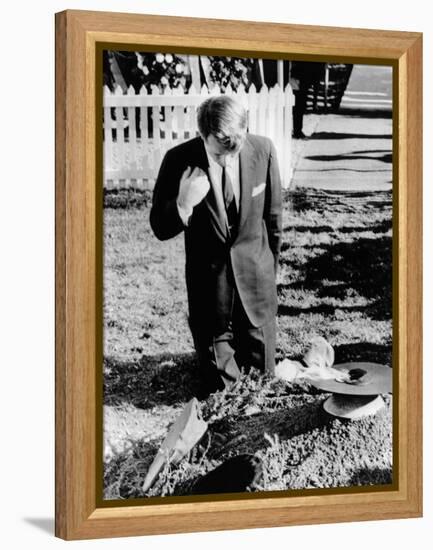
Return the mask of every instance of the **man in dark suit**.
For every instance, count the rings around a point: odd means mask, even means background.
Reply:
[[[273,374],[275,363],[276,312],[277,308],[276,275],[281,239],[282,211],[280,174],[274,146],[268,138],[247,134],[247,114],[244,108],[229,95],[208,98],[198,109],[197,118],[200,135],[168,151],[162,162],[154,191],[150,222],[155,235],[163,241],[185,231],[186,276],[189,310],[189,322],[200,364],[205,395],[231,385],[239,376],[241,367],[248,371],[251,366]]]

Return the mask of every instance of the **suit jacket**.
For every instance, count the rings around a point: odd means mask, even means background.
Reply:
[[[230,236],[225,213],[218,206],[212,186],[203,201],[195,206],[188,225],[184,225],[179,215],[176,202],[181,177],[187,166],[198,166],[209,175],[207,154],[201,137],[194,138],[168,151],[163,159],[154,189],[153,200],[150,216],[150,223],[157,238],[165,240],[185,231],[186,275],[191,328],[210,329],[214,334],[225,330],[231,316],[233,301],[233,289],[235,285],[243,307],[252,326],[259,327],[266,323],[277,312],[277,298],[275,278],[281,241],[282,212],[281,183],[275,149],[269,138],[248,134],[240,153],[240,188],[239,221],[236,234]]]

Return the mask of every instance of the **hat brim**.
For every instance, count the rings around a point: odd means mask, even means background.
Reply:
[[[325,401],[322,408],[329,414],[336,417],[351,420],[357,420],[367,416],[371,416],[375,414],[384,407],[385,403],[381,395],[371,396],[345,396],[334,394]]]
[[[382,365],[374,363],[356,362],[351,362],[332,366],[334,370],[349,371],[353,369],[360,369],[365,370],[368,374],[367,382],[363,385],[358,385],[345,382],[341,382],[334,380],[315,380],[310,383],[316,388],[326,392],[344,395],[365,396],[392,393],[392,368]]]

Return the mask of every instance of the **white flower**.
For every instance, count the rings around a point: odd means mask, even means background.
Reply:
[[[168,79],[164,76],[162,77],[161,78],[161,84],[165,85],[168,84]]]
[[[162,63],[164,60],[164,55],[160,53],[158,53],[155,58],[158,63]]]
[[[149,74],[149,70],[147,66],[143,66],[142,70],[145,75],[148,75]]]
[[[167,63],[171,63],[173,60],[173,56],[170,54],[166,54],[165,57],[165,59]]]
[[[184,68],[183,64],[179,63],[177,65],[176,63],[175,69],[176,73],[180,74],[181,73],[183,72]]]

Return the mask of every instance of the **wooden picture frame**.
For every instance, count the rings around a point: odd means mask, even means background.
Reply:
[[[417,33],[353,29],[82,11],[71,10],[56,14],[56,536],[69,540],[78,539],[336,522],[418,517],[422,514],[422,307],[422,35]],[[313,491],[308,494],[260,494],[258,498],[199,499],[194,502],[177,500],[139,505],[102,506],[98,495],[101,473],[97,457],[102,453],[98,429],[101,390],[97,373],[102,347],[98,308],[103,301],[100,280],[101,252],[98,246],[102,224],[97,183],[97,167],[102,155],[96,146],[97,48],[101,44],[138,44],[160,50],[228,52],[256,56],[380,64],[392,66],[394,75],[393,168],[398,200],[394,202],[394,273],[393,300],[395,328],[394,378],[398,388],[394,411],[394,432],[396,440],[397,474],[392,487],[385,491],[346,490]]]

